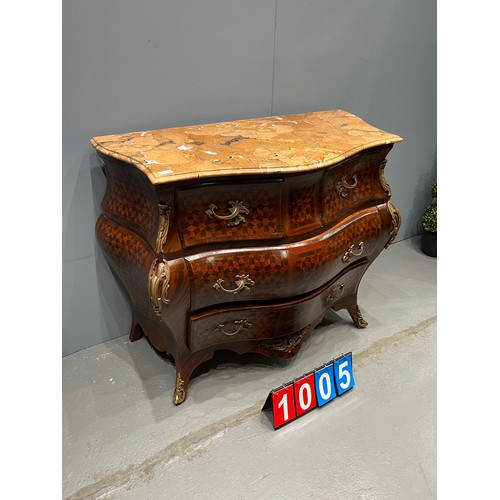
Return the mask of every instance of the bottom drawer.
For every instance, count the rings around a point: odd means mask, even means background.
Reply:
[[[219,309],[214,312],[201,313],[191,316],[189,340],[191,351],[197,351],[208,347],[242,341],[253,341],[278,337],[289,335],[298,331],[312,323],[339,299],[354,294],[368,264],[366,261],[361,261],[343,272],[333,280],[309,295],[289,301],[276,303],[272,305],[257,305],[245,307],[234,307]]]

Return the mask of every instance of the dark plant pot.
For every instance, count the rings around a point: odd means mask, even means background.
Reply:
[[[426,254],[432,257],[437,257],[437,233],[433,233],[428,231],[424,229],[422,234],[421,243],[422,247],[422,251]]]

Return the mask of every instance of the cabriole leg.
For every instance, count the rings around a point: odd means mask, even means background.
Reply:
[[[130,342],[134,342],[140,339],[144,334],[141,325],[134,320],[132,320],[132,323],[129,335],[129,338]]]
[[[186,380],[178,370],[177,372],[176,379],[176,383],[173,395],[173,401],[175,405],[181,404],[185,400],[187,392],[187,386],[189,382],[189,379]]]
[[[361,312],[357,303],[352,306],[348,308],[347,309],[353,321],[358,328],[365,328],[368,324],[364,319],[362,316]]]
[[[195,353],[196,354],[191,353],[187,359],[185,355],[181,355],[179,362],[176,358],[176,365],[177,369],[176,376],[176,382],[173,397],[173,404],[178,405],[185,401],[191,376],[197,367],[204,362],[210,360],[214,355],[214,351],[210,351]]]
[[[352,296],[344,298],[338,301],[334,304],[332,308],[337,311],[341,309],[346,309],[351,317],[355,325],[359,328],[365,328],[368,324],[364,319],[357,303],[357,295],[352,295]]]

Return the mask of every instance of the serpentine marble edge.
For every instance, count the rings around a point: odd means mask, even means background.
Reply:
[[[340,162],[367,148],[403,141],[401,137],[381,130],[370,125],[358,117],[344,110],[331,110],[299,114],[294,114],[173,128],[100,136],[91,139],[92,146],[101,153],[134,165],[147,175],[152,184],[216,176],[285,173],[309,171]]]

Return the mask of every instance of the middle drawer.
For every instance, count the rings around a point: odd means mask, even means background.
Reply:
[[[234,250],[223,250],[199,254],[185,258],[189,271],[191,283],[191,311],[219,304],[237,302],[281,299],[307,293],[321,286],[357,259],[369,257],[377,246],[378,238],[381,231],[382,221],[378,208],[374,207],[357,214],[316,237],[294,243],[279,246],[259,247]]]

